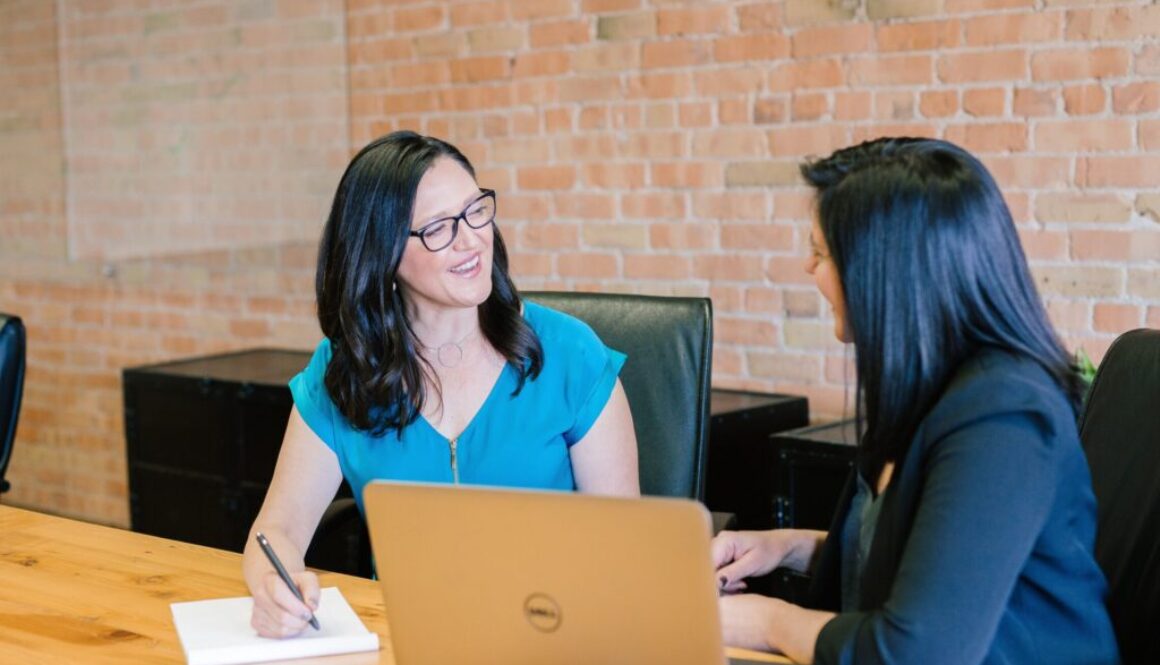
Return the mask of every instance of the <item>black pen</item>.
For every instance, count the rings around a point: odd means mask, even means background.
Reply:
[[[256,539],[262,550],[281,578],[290,589],[296,598],[306,604],[306,602],[301,592],[288,573],[263,534],[259,532],[256,535]],[[309,622],[314,629],[319,630],[321,626],[312,612],[309,618]]]

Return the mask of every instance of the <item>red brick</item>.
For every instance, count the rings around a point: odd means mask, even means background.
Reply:
[[[556,255],[556,266],[558,274],[562,277],[581,278],[612,278],[619,276],[619,270],[617,258],[614,254],[586,252],[573,252]]]
[[[571,53],[566,51],[558,51],[552,52],[538,51],[533,54],[521,54],[515,57],[514,62],[511,67],[511,75],[516,78],[529,77],[556,76],[569,72],[571,66]]]
[[[1072,298],[1100,298],[1104,299],[1117,297],[1123,294],[1124,271],[1120,268],[1113,268],[1076,265],[1063,266],[1032,266],[1032,272],[1044,297],[1057,296]]]
[[[691,76],[688,72],[674,71],[665,71],[661,72],[645,72],[639,75],[631,75],[627,77],[627,92],[626,97],[643,97],[653,99],[679,99],[689,96],[693,87],[693,82]]]
[[[1034,261],[1064,261],[1068,259],[1068,237],[1066,233],[1060,231],[1030,230],[1024,227],[1019,227],[1019,233],[1022,247],[1028,259]]]
[[[1006,90],[1002,88],[977,88],[964,91],[963,96],[963,110],[969,115],[976,117],[999,116],[1004,115],[1006,103]]]
[[[1072,258],[1077,261],[1134,262],[1151,262],[1160,253],[1160,231],[1088,230],[1076,230],[1071,233]]]
[[[884,23],[877,26],[876,38],[879,52],[905,51],[935,51],[960,46],[961,23],[956,20],[944,21],[893,23]]]
[[[757,2],[749,4],[738,6],[736,10],[738,24],[742,32],[752,32],[773,33],[780,30],[783,22],[781,5],[768,2]]]
[[[747,62],[783,59],[789,56],[790,48],[790,41],[784,37],[776,34],[745,34],[719,37],[713,43],[713,49],[714,59],[719,62],[735,62],[742,61]]]
[[[714,281],[737,282],[751,282],[760,278],[762,274],[762,260],[759,256],[739,255],[733,254],[728,256],[720,255],[698,255],[694,257],[693,266],[693,277]]]
[[[660,42],[647,42],[642,45],[641,64],[642,68],[684,67],[705,64],[711,62],[713,58],[713,43],[705,40],[689,40],[677,39]]]
[[[1119,334],[1140,327],[1144,315],[1143,307],[1135,305],[1108,303],[1095,303],[1093,310],[1093,327],[1096,332]]]
[[[899,18],[909,18],[936,15],[941,14],[943,0],[866,0],[866,14],[872,20],[883,20]]]
[[[729,344],[736,344],[757,345],[770,343],[776,336],[776,329],[770,321],[764,318],[753,319],[733,317],[719,315],[714,317],[714,341]]]
[[[1078,160],[1076,167],[1078,185],[1088,187],[1118,187],[1148,189],[1155,187],[1155,174],[1160,172],[1160,155],[1139,155],[1137,156],[1102,156],[1084,157]]]
[[[663,36],[676,35],[709,34],[719,34],[728,31],[729,19],[728,8],[723,6],[710,6],[673,9],[662,9],[657,12],[657,34]]]
[[[734,222],[723,226],[721,233],[721,245],[723,249],[732,250],[748,250],[789,251],[794,249],[794,233],[792,227],[774,225],[767,223],[746,224]]]
[[[763,88],[764,68],[749,66],[732,66],[709,71],[702,71],[695,74],[695,88],[700,95],[707,97],[719,97],[732,94],[754,94]]]
[[[1068,86],[1063,89],[1064,108],[1068,115],[1085,115],[1102,113],[1106,107],[1107,94],[1101,84],[1082,84],[1080,85]]]
[[[642,0],[583,0],[582,5],[582,12],[586,14],[594,13],[627,11],[641,8],[642,4]]]
[[[840,148],[850,144],[847,129],[843,126],[828,123],[814,126],[793,127],[782,129],[774,129],[769,131],[769,141],[771,153],[776,156],[795,157],[800,158],[808,156],[825,156]]]
[[[977,152],[1021,152],[1027,149],[1027,125],[1023,123],[981,123],[976,124],[948,126],[945,133],[947,140],[961,145],[969,150]]]
[[[642,219],[652,221],[662,219],[683,219],[687,213],[684,192],[635,192],[621,195],[620,200],[621,215],[628,219]]]
[[[784,19],[787,25],[795,26],[822,23],[834,23],[847,21],[855,17],[856,7],[850,3],[817,2],[817,0],[785,0]]]
[[[751,112],[753,109],[749,108],[749,96],[742,96],[740,97],[728,97],[728,99],[717,100],[717,121],[721,124],[725,125],[738,124],[749,124],[753,123],[753,116]]]
[[[1073,184],[1071,174],[1071,157],[1028,155],[1000,156],[988,155],[984,161],[1001,188],[1037,189],[1060,188]]]
[[[682,280],[692,278],[692,263],[690,258],[683,256],[648,254],[625,255],[624,262],[624,271],[626,279]]]
[[[915,94],[908,90],[883,90],[875,93],[874,98],[875,110],[873,117],[884,120],[907,120],[915,118]]]
[[[1057,41],[1062,37],[1063,12],[1041,12],[1026,14],[998,14],[969,19],[964,22],[964,28],[967,46],[987,46],[1018,45],[1034,42]]]
[[[839,87],[843,82],[843,71],[840,61],[828,57],[828,59],[814,59],[797,62],[780,63],[771,71],[767,84],[772,92],[792,92],[806,88],[830,88]]]
[[[394,12],[393,24],[395,32],[425,31],[432,30],[443,26],[446,18],[442,7],[434,5],[424,7],[409,9],[398,8]]]
[[[589,21],[580,19],[574,19],[532,24],[529,29],[529,37],[532,48],[558,48],[568,45],[584,44],[592,41],[592,28]]]
[[[451,5],[450,10],[450,17],[451,25],[455,27],[464,26],[473,26],[502,23],[507,19],[507,4],[498,0],[485,0],[481,2],[473,2]]]
[[[573,0],[509,0],[511,18],[518,22],[522,20],[537,20],[547,18],[556,18],[573,15],[575,11]]]
[[[723,183],[722,165],[716,161],[693,162],[689,161],[677,162],[654,162],[650,167],[650,181],[653,186],[668,188],[695,188],[718,187]],[[701,151],[694,149],[694,153],[699,159],[712,155],[712,150],[708,149]],[[763,143],[765,138],[758,133]]]
[[[803,94],[796,94],[792,97],[791,116],[794,121],[804,121],[820,119],[829,114],[829,98],[823,93],[805,93]]]
[[[1126,120],[1064,120],[1062,121],[1040,121],[1035,127],[1035,144],[1037,150],[1051,152],[1104,152],[1128,150],[1133,144],[1133,122]]]
[[[616,71],[622,68],[633,69],[637,68],[639,61],[639,46],[633,42],[618,42],[616,43],[600,43],[578,48],[572,51],[572,67],[576,72],[581,73],[592,71]]]
[[[1058,222],[1088,224],[1120,224],[1128,222],[1131,218],[1133,209],[1132,202],[1114,194],[1091,192],[1040,192],[1035,199],[1035,219],[1044,223]]]
[[[973,13],[996,10],[1011,9],[1035,9],[1038,0],[945,0],[945,11],[952,14],[957,13]]]
[[[959,108],[959,93],[955,90],[933,90],[920,93],[919,104],[919,109],[924,117],[933,118],[949,117],[955,115]]]
[[[855,86],[902,85],[924,85],[933,83],[934,74],[932,65],[934,61],[932,57],[927,55],[899,55],[897,56],[882,56],[854,59],[848,63],[847,74],[850,83]]]
[[[702,219],[757,220],[765,222],[770,219],[770,207],[768,194],[761,192],[729,192],[702,191],[693,194],[693,213],[695,217]]]
[[[969,52],[943,55],[938,58],[937,70],[940,80],[945,83],[960,83],[986,81],[1018,81],[1026,78],[1028,58],[1026,51],[1019,49],[983,52]]]
[[[1033,81],[1059,81],[1079,79],[1108,78],[1126,75],[1129,70],[1130,52],[1124,48],[1107,47],[1103,48],[1077,50],[1073,49],[1041,51],[1033,53],[1031,57],[1031,69]]]
[[[852,92],[834,92],[834,104],[833,115],[835,120],[860,120],[868,118],[871,112],[872,97],[868,92],[856,91]]]
[[[1055,115],[1058,105],[1059,94],[1056,89],[1015,88],[1014,92],[1013,111],[1015,115],[1031,117]]]
[[[1154,112],[1160,109],[1160,83],[1148,81],[1115,86],[1112,90],[1113,102],[1113,110],[1118,114],[1137,114]]]
[[[1146,6],[1103,8],[1069,11],[1066,35],[1069,40],[1100,42],[1119,41],[1128,41],[1151,38],[1160,32],[1160,6]]]
[[[560,165],[562,166],[544,166],[520,168],[517,172],[517,178],[520,189],[538,190],[540,189],[561,190],[571,189],[575,183],[576,177],[575,169],[571,166]]]
[[[702,128],[711,126],[713,121],[712,105],[709,102],[700,101],[696,102],[685,102],[680,104],[678,108],[678,115],[679,125],[683,128]]]
[[[580,225],[569,222],[559,222],[552,218],[552,221],[526,225],[522,227],[520,235],[520,246],[528,250],[572,250],[580,246]]]
[[[873,33],[869,23],[829,26],[807,27],[799,30],[792,38],[792,57],[797,58],[805,58],[826,55],[854,53],[859,54],[870,50]]]
[[[716,225],[712,224],[679,223],[675,224],[650,224],[650,244],[655,249],[702,249],[715,248],[718,232]]]

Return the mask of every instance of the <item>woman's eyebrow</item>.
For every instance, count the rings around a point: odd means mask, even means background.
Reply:
[[[430,215],[425,218],[424,225],[440,220],[454,217],[464,211],[466,207],[482,195],[482,191],[478,191],[466,197],[458,209],[452,212],[445,209]]]

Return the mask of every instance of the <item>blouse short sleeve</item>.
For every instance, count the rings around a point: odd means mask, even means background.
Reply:
[[[539,336],[544,351],[544,367],[536,382],[544,381],[548,385],[556,384],[561,387],[559,398],[564,403],[556,406],[568,409],[572,420],[562,436],[569,447],[583,439],[603,411],[615,386],[620,371],[626,359],[625,354],[607,347],[587,324],[573,317],[530,302],[525,302],[525,315]]]
[[[329,339],[323,339],[318,345],[306,367],[291,379],[289,385],[294,404],[303,420],[318,437],[329,447],[337,452],[336,424],[345,422],[326,390],[324,379],[332,354]]]

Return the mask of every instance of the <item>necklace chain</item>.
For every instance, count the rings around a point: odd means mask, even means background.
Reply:
[[[463,344],[470,338],[474,336],[478,330],[473,330],[457,341],[449,341],[434,347],[420,344],[422,348],[427,351],[435,351],[435,359],[438,364],[446,368],[452,368],[457,366],[462,360],[464,356]]]

